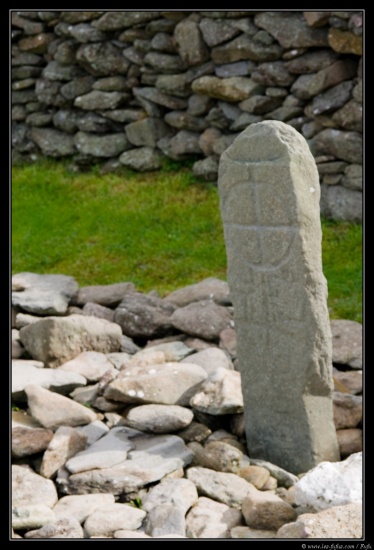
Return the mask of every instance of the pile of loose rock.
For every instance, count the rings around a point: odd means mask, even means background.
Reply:
[[[362,329],[360,323],[344,320],[332,321],[335,393],[333,397],[334,415],[342,462],[324,462],[308,472],[294,474],[259,458],[252,458],[244,443],[243,402],[235,348],[235,327],[227,282],[211,278],[178,290],[161,299],[156,292],[145,294],[137,291],[132,283],[81,287],[70,276],[21,273],[13,276],[12,309],[12,520],[12,537],[37,538],[273,538],[362,538]],[[276,394],[284,388],[274,388]]]

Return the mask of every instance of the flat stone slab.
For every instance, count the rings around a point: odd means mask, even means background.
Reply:
[[[72,297],[78,290],[78,284],[73,277],[64,275],[44,274],[39,274],[23,272],[12,276],[12,304],[28,312],[38,315],[65,315],[70,301]]]
[[[82,524],[87,518],[91,514],[97,509],[115,502],[114,495],[110,493],[104,494],[73,495],[68,495],[60,498],[53,508],[53,512],[57,518],[62,517],[73,517],[79,521]]]
[[[58,495],[55,485],[52,481],[41,476],[32,471],[28,466],[12,465],[12,505],[15,506],[20,507],[32,505],[42,505],[51,508],[55,505],[58,499]]]
[[[314,159],[304,138],[291,126],[279,121],[265,121],[251,125],[238,136],[220,158],[218,182],[228,265],[228,282],[233,303],[237,338],[237,355],[242,384],[247,444],[251,456],[272,462],[294,473],[303,473],[324,460],[339,460],[339,450],[332,415],[332,362],[331,335],[327,305],[327,284],[322,271],[319,176]],[[275,397],[280,392],[287,391],[287,398],[280,400]]]
[[[141,405],[133,408],[125,415],[126,424],[134,429],[149,433],[159,434],[176,432],[186,427],[192,422],[194,415],[190,409],[176,405],[148,404],[150,405]]]

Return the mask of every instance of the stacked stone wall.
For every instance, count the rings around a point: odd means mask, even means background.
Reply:
[[[42,157],[69,158],[78,167],[101,163],[104,173],[124,166],[140,171],[159,170],[165,157],[175,160],[194,159],[193,172],[209,181],[216,181],[220,155],[248,125],[264,120],[279,120],[291,125],[305,137],[317,163],[322,190],[321,207],[322,214],[333,219],[362,220],[362,47],[363,11],[282,11],[140,11],[11,11],[12,67],[12,162],[17,163]]]

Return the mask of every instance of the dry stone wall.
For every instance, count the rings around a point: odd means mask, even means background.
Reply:
[[[251,124],[264,120],[279,120],[292,126],[305,137],[317,164],[321,185],[321,213],[329,218],[362,221],[362,47],[363,13],[359,11],[282,12],[268,11],[87,11],[12,11],[11,17],[12,59],[12,162],[32,161],[43,156],[59,158],[70,157],[76,167],[100,163],[104,172],[124,166],[140,171],[158,170],[165,157],[176,160],[194,159],[193,173],[208,180],[216,181],[220,156],[231,144],[237,135]]]

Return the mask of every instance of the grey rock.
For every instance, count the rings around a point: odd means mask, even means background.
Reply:
[[[230,358],[223,350],[215,347],[211,347],[193,354],[181,360],[181,363],[193,363],[202,367],[206,370],[208,374],[214,373],[217,369],[222,368],[230,370],[235,369]]]
[[[35,99],[44,105],[51,105],[57,107],[65,107],[68,103],[67,99],[59,92],[62,86],[62,83],[58,81],[52,81],[40,78],[39,78],[35,85],[35,90],[36,98],[27,101],[35,101]],[[12,95],[15,100],[16,100],[15,94],[27,93],[26,92],[14,92]]]
[[[92,316],[105,319],[111,322],[115,321],[114,320],[114,311],[111,309],[101,305],[94,303],[87,302],[83,307],[82,311],[84,315]]]
[[[291,60],[286,63],[286,67],[289,72],[293,74],[305,74],[316,73],[322,69],[326,68],[338,59],[338,54],[332,50],[326,49],[320,49],[318,50],[310,51]]]
[[[226,414],[234,414],[243,412],[243,397],[241,387],[241,382],[240,373],[236,371],[230,370],[226,367],[218,366],[211,370],[208,377],[201,386],[199,390],[189,402],[193,408],[206,413],[215,415]],[[190,362],[193,363],[193,356]],[[211,350],[205,350],[207,353]]]
[[[105,285],[96,285],[81,287],[76,295],[72,299],[72,304],[82,306],[89,302],[95,303],[110,308],[117,307],[125,295],[134,291],[135,287],[133,283],[125,282],[126,283],[121,283]]]
[[[322,162],[318,164],[317,163],[317,168],[320,175],[329,174],[333,174],[345,172],[344,171],[347,166],[347,163],[343,161],[325,161],[327,162]]]
[[[334,367],[333,368],[333,375],[335,386],[336,391],[339,391],[339,386],[342,385],[341,391],[350,393],[356,395],[361,394],[363,389],[362,374],[362,370],[357,370],[341,371]]]
[[[256,41],[248,35],[242,34],[226,44],[212,48],[211,53],[213,61],[217,64],[222,64],[231,63],[242,60],[249,60],[263,62],[276,60],[281,58],[283,51],[282,47],[277,44],[265,45],[260,42]]]
[[[28,466],[12,465],[12,505],[19,507],[37,505],[42,505],[51,508],[55,505],[58,499],[57,491],[53,482],[35,473]]]
[[[30,126],[35,126],[40,127],[47,126],[52,122],[53,116],[50,114],[34,113],[29,114],[26,119],[26,123]]]
[[[179,55],[175,55],[171,54],[156,52],[150,52],[145,55],[144,60],[144,64],[150,66],[159,72],[166,73],[172,73],[182,71],[187,69],[187,65],[183,62]]]
[[[278,107],[283,103],[282,98],[265,96],[261,95],[255,95],[247,99],[240,102],[239,106],[242,110],[247,111],[256,115],[267,113]]]
[[[12,361],[12,398],[15,402],[26,401],[25,388],[30,384],[36,384],[39,386],[61,394],[68,394],[76,388],[86,385],[87,381],[85,377],[75,373],[63,372],[48,368],[39,368],[44,364],[36,365],[37,361],[17,359]]]
[[[181,130],[176,135],[171,138],[169,137],[165,137],[158,141],[157,145],[163,152],[166,156],[176,160],[182,160],[189,157],[191,155],[201,154],[201,149],[199,145],[199,138],[200,134],[196,132],[192,132],[188,130]]]
[[[232,317],[226,307],[217,304],[211,300],[201,300],[175,310],[170,319],[173,326],[180,331],[193,336],[199,337],[206,340],[218,341],[220,332],[224,329],[232,325]]]
[[[72,517],[76,519],[81,525],[87,518],[87,517],[97,509],[115,503],[114,496],[112,493],[103,494],[74,495],[70,495],[60,498],[53,508],[53,512],[57,518]]]
[[[205,379],[207,375],[206,371],[197,365],[171,362],[167,363],[127,368],[121,371],[117,378],[108,385],[104,392],[106,398],[125,403],[132,403],[143,404],[152,403],[156,404],[188,406],[191,398],[197,390],[201,382]]]
[[[101,134],[106,133],[111,137],[113,142],[113,136],[109,135],[113,132],[118,132],[118,139],[123,135],[123,128],[121,125],[114,122],[109,119],[108,118],[92,112],[88,112],[81,115],[77,116],[77,123],[78,129],[84,132],[90,133],[91,132]]]
[[[40,453],[46,449],[53,436],[53,431],[40,428],[29,428],[17,426],[17,427],[12,428],[11,441],[11,450],[12,458],[21,458],[39,453]]]
[[[173,435],[140,435],[132,439],[136,446],[135,451],[130,451],[128,459],[124,461],[116,467],[91,470],[71,475],[66,481],[61,475],[57,480],[64,492],[76,494],[83,494],[96,492],[111,493],[116,495],[132,493],[149,484],[158,481],[168,474],[186,466],[192,460],[192,454],[187,448],[181,438]]]
[[[187,479],[193,482],[197,489],[199,495],[207,497],[231,507],[240,509],[246,496],[250,493],[256,491],[255,487],[242,478],[235,474],[231,473],[218,472],[210,469],[198,466],[188,468],[186,472]]]
[[[31,152],[36,150],[36,146],[34,142],[30,138],[29,130],[26,124],[20,123],[21,124],[13,123],[12,126],[12,146],[15,151],[23,153]]]
[[[12,278],[12,301],[13,305],[31,313],[38,315],[64,315],[72,297],[78,289],[78,285],[73,277],[62,275],[42,275],[26,272],[16,274]]]
[[[231,529],[240,525],[244,522],[240,511],[206,497],[202,496],[186,515],[186,534],[188,538],[229,538]]]
[[[124,103],[128,98],[128,94],[120,92],[115,91],[111,92],[106,92],[98,90],[93,90],[86,94],[76,97],[74,101],[74,105],[78,108],[91,111],[91,110],[102,109],[102,110],[109,109],[115,109]]]
[[[66,134],[57,130],[48,128],[41,128],[33,127],[30,131],[30,137],[40,148],[45,156],[60,157],[73,155],[76,151],[72,136]]]
[[[327,28],[313,28],[309,27],[302,14],[293,12],[262,12],[255,16],[254,21],[257,26],[266,30],[276,39],[283,48],[324,47],[328,46],[328,32]]]
[[[202,64],[210,58],[210,54],[206,44],[203,39],[198,23],[190,19],[184,19],[176,25],[173,36],[178,52],[183,62],[187,66],[193,66]]]
[[[58,129],[68,133],[74,133],[78,128],[78,122],[79,118],[76,112],[68,109],[59,109],[53,116],[53,125]]]
[[[199,178],[202,178],[208,181],[216,181],[218,173],[218,160],[215,156],[211,156],[202,160],[196,161],[193,166],[192,170],[194,175]]]
[[[72,517],[67,518],[61,518],[50,522],[39,529],[29,531],[25,534],[25,538],[30,539],[65,539],[63,538],[72,539],[84,539],[84,532],[78,521]]]
[[[263,538],[267,539],[271,539],[276,538],[276,532],[274,531],[254,529],[246,526],[239,526],[231,529],[230,534],[232,539],[248,539],[252,538],[257,539]]]
[[[159,434],[176,432],[188,426],[193,421],[193,412],[187,408],[175,405],[148,404],[135,407],[128,411],[125,415],[126,425],[134,429],[149,433]]]
[[[100,18],[93,22],[93,26],[102,31],[110,31],[128,28],[151,21],[156,20],[160,17],[160,13],[156,11],[134,11],[110,12],[104,12]]]
[[[88,448],[77,453],[66,462],[66,468],[73,474],[88,470],[111,468],[123,462],[127,457],[129,451],[136,447],[131,440],[134,436],[139,435],[138,431],[125,427],[116,427],[111,429],[108,433],[92,444]]]
[[[338,185],[339,186],[321,185],[321,214],[328,218],[338,220],[344,220],[354,222],[362,222],[363,214],[363,199],[361,191],[351,189]],[[347,146],[350,147],[352,143]]]
[[[102,41],[106,39],[105,33],[101,32],[97,29],[94,28],[91,24],[87,23],[81,23],[72,26],[70,30],[70,35],[76,40],[81,43],[98,42]]]
[[[84,95],[88,93],[92,90],[93,85],[95,81],[94,77],[90,76],[81,76],[73,79],[65,84],[61,85],[60,91],[61,95],[68,100],[72,100],[79,96]]]
[[[194,116],[198,116],[207,114],[211,107],[212,107],[213,101],[212,99],[206,96],[202,96],[199,94],[191,94],[188,100],[188,110],[187,108],[188,113]]]
[[[339,84],[331,88],[327,91],[319,95],[313,99],[311,106],[311,111],[312,115],[316,116],[321,114],[325,114],[340,108],[343,105],[349,100],[353,86],[353,82],[347,81]]]
[[[134,292],[125,296],[115,311],[115,322],[121,327],[124,334],[131,337],[149,338],[161,336],[173,332],[173,326],[170,319],[172,314],[175,309],[174,305],[165,301],[160,298],[152,297],[138,292]]]
[[[55,520],[55,515],[49,506],[42,504],[27,504],[23,505],[12,505],[12,528],[18,530],[23,530],[34,529],[43,526],[52,522]]]
[[[35,91],[33,90],[16,90],[18,91],[13,91],[11,100],[12,104],[16,104],[16,105],[20,104],[24,104],[30,102],[35,101],[36,97]]]
[[[68,398],[50,391],[34,384],[30,384],[24,389],[27,396],[28,404],[31,414],[43,427],[54,430],[61,426],[69,426],[73,427],[81,425],[88,424],[97,418],[96,413],[84,406],[75,402]]]
[[[125,129],[127,138],[132,145],[140,146],[155,147],[159,139],[170,133],[170,130],[163,121],[153,117],[150,117],[143,120],[136,121],[126,125]]]
[[[329,538],[360,539],[362,536],[362,504],[352,503],[341,506],[334,506],[321,512],[313,514],[309,513],[299,515],[296,522],[283,525],[277,532],[276,538],[298,539],[319,538],[317,539]]]
[[[42,56],[33,53],[23,52],[19,52],[16,57],[12,57],[11,64],[16,67],[21,66],[28,65],[35,66],[42,65],[44,64]]]
[[[96,420],[84,426],[80,426],[76,428],[78,432],[86,436],[87,438],[87,446],[89,446],[102,437],[109,431],[109,429],[106,424],[105,424],[100,420]]]
[[[42,71],[42,77],[48,80],[55,81],[69,81],[74,78],[79,76],[83,76],[83,71],[79,66],[73,65],[65,65],[61,64],[57,61],[50,61]]]
[[[217,278],[210,277],[198,282],[176,290],[168,294],[164,299],[166,302],[170,302],[176,306],[181,307],[188,305],[193,302],[197,302],[203,300],[211,300],[220,305],[231,305],[231,302],[229,294],[229,288],[227,282]]]
[[[310,99],[325,90],[342,82],[354,77],[357,71],[357,65],[355,61],[351,59],[344,60],[338,60],[327,67],[313,74],[304,74],[297,78],[291,87],[291,92],[297,97],[301,99]]]
[[[275,110],[265,114],[264,119],[265,120],[269,119],[274,120],[278,120],[284,122],[288,122],[288,124],[292,125],[292,120],[298,120],[294,117],[298,117],[303,114],[303,110],[301,107],[293,106],[287,106],[283,105]],[[304,119],[301,117],[300,128]]]
[[[169,96],[173,96],[179,98],[187,98],[190,94],[190,81],[187,73],[183,73],[179,74],[174,74],[158,75],[156,79],[155,84],[156,88],[161,92]]]
[[[139,97],[145,99],[162,106],[167,108],[176,110],[181,109],[185,109],[187,105],[186,100],[181,98],[170,95],[161,91],[156,87],[145,87],[141,88],[134,88],[134,95],[139,98]],[[161,83],[157,78],[156,82]]]
[[[96,19],[100,17],[105,12],[95,11],[65,11],[61,13],[61,20],[69,23],[74,24],[79,23],[85,21],[91,21]],[[42,12],[43,13],[51,13],[50,17],[52,18],[52,13],[54,14],[54,17],[56,17],[56,12]]]
[[[256,65],[253,61],[247,60],[237,61],[237,62],[221,64],[216,64],[215,68],[215,72],[216,76],[223,78],[238,76],[249,76],[254,69],[255,69]]]
[[[176,49],[175,44],[171,35],[166,32],[157,32],[153,37],[151,41],[151,46],[153,50],[157,50],[162,51],[168,53],[175,53]]]
[[[91,155],[101,158],[105,158],[117,156],[131,147],[129,142],[125,133],[108,134],[101,136],[86,133],[79,131],[74,137],[74,143],[80,154]]]
[[[230,126],[230,130],[237,132],[239,132],[245,129],[251,124],[256,123],[261,121],[261,116],[250,113],[244,112],[238,116],[234,123]],[[270,112],[269,117],[271,114]]]
[[[58,62],[63,65],[74,65],[76,62],[76,54],[78,47],[78,43],[73,39],[67,37],[70,37],[69,31],[66,34],[66,39],[58,39],[52,42],[52,44],[49,49],[52,54],[53,54],[54,60]],[[55,29],[57,30],[57,25]],[[69,26],[66,28],[69,29]]]
[[[363,180],[362,165],[356,164],[348,165],[344,172],[344,175],[342,179],[342,186],[355,190],[362,190],[363,186]]]
[[[362,132],[363,120],[362,103],[355,101],[357,100],[352,99],[346,103],[343,107],[334,113],[332,117],[333,121],[337,123],[341,127],[347,130]]]
[[[115,109],[111,111],[101,111],[102,115],[116,122],[127,123],[133,122],[142,119],[146,117],[146,113],[142,109],[136,108],[130,108],[128,109]]]
[[[209,47],[213,47],[218,45],[231,39],[240,34],[240,29],[236,28],[230,22],[223,20],[216,20],[209,18],[203,18],[199,23],[199,27],[202,33],[205,42]]]
[[[207,128],[208,124],[205,120],[199,117],[196,117],[184,111],[171,111],[165,115],[164,119],[166,123],[175,128],[188,130],[195,131],[202,131]]]
[[[121,155],[119,160],[121,164],[131,169],[142,172],[159,170],[162,166],[163,157],[155,148],[151,147],[139,147],[139,148],[130,150],[125,152]]]
[[[228,277],[235,313],[235,326],[237,333],[237,353],[241,375],[246,423],[247,445],[253,457],[267,459],[295,473],[306,471],[322,460],[338,460],[339,452],[332,415],[332,389],[331,337],[326,300],[327,295],[326,282],[322,272],[320,243],[319,178],[315,163],[304,138],[291,127],[281,122],[268,121],[249,126],[220,158],[219,187],[228,261]],[[265,383],[270,378],[296,392],[285,403],[284,413],[287,417],[287,435],[278,409],[271,411],[273,385]],[[307,187],[305,177],[297,174],[293,163],[301,164],[310,174]],[[308,244],[298,247],[295,240],[297,234],[306,235]],[[254,376],[250,361],[256,356],[256,373],[261,363],[261,378]],[[287,340],[294,342],[296,337],[299,346],[291,346],[293,351],[282,356],[281,350],[290,349]],[[276,149],[282,161],[269,167],[268,158],[274,159]],[[289,321],[287,334],[280,329],[286,314]],[[273,301],[274,291],[266,291],[267,285],[276,286],[278,299]],[[261,323],[274,326],[268,330],[265,342]],[[289,300],[296,300],[304,305],[298,312]],[[305,444],[305,429],[310,435],[310,446],[308,451]],[[318,345],[314,336],[305,336],[308,329],[318,334]],[[301,197],[297,205],[290,198],[294,193]],[[277,185],[277,203],[272,192],[272,184]],[[326,426],[322,434],[318,428],[321,421]],[[313,387],[313,392],[305,394],[305,386]],[[305,289],[305,276],[309,280],[310,289]],[[296,286],[290,285],[290,273],[295,281]],[[312,297],[309,293],[312,286],[315,290]],[[255,182],[268,182],[265,187]],[[313,275],[308,269],[313,262]],[[284,227],[280,231],[275,220]],[[270,365],[276,365],[276,372],[271,369]],[[283,180],[283,191],[278,187]],[[262,236],[258,242],[259,228]],[[287,438],[287,450],[283,447]],[[293,182],[288,189],[286,183]],[[318,394],[318,406],[315,400]]]
[[[140,527],[146,514],[143,510],[138,509],[127,504],[115,503],[99,507],[88,516],[84,523],[84,529],[88,536],[111,536],[116,531],[120,529],[126,529],[135,530]]]
[[[256,82],[265,86],[290,86],[294,82],[295,78],[287,69],[286,63],[283,61],[276,61],[259,64],[251,74],[251,78]]]
[[[122,91],[128,89],[127,83],[127,79],[121,75],[116,76],[112,76],[104,77],[95,81],[93,85],[93,89],[105,91]]]
[[[96,351],[104,353],[119,352],[121,344],[121,330],[119,326],[104,319],[79,315],[71,315],[67,317],[49,317],[24,327],[20,331],[20,338],[23,345],[33,358],[40,360],[50,367],[54,368],[73,358],[83,351]],[[68,340],[69,346],[65,345]]]
[[[94,76],[104,76],[122,74],[126,74],[129,67],[129,61],[122,55],[121,50],[108,41],[99,42],[81,45],[77,51],[76,56],[77,62],[90,74]]]
[[[31,78],[26,78],[28,79],[19,80],[12,83],[12,90],[25,90],[25,89],[33,87],[36,81],[35,79]]]

